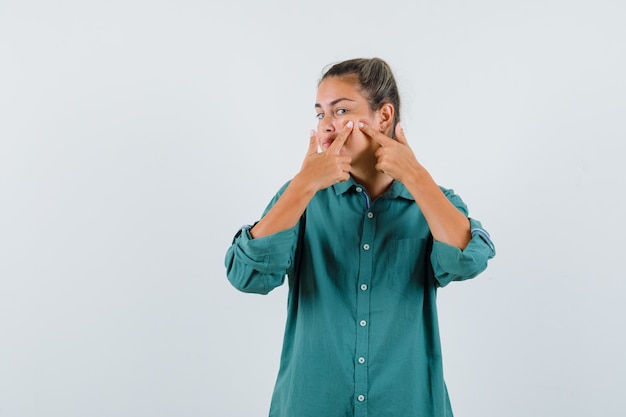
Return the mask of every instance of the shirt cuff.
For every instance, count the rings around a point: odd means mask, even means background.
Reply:
[[[488,260],[495,256],[495,248],[488,233],[482,227],[479,221],[470,219],[470,227],[472,238],[464,250],[458,248],[435,240],[433,244],[432,259],[435,275],[442,286],[454,280],[462,280],[474,277],[486,269]]]
[[[250,229],[254,226],[243,226],[235,237],[233,242],[237,244],[239,260],[256,270],[264,274],[285,271],[291,266],[292,250],[297,235],[296,227],[270,235],[258,238],[253,238],[250,233]]]

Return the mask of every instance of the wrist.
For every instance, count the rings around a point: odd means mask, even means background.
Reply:
[[[290,188],[292,188],[304,197],[309,199],[313,197],[313,196],[318,190],[313,182],[309,180],[300,172],[294,176],[290,184]]]
[[[418,163],[409,170],[408,171],[404,181],[402,181],[406,188],[409,189],[419,190],[429,186],[430,183],[434,182],[432,178],[426,169]]]

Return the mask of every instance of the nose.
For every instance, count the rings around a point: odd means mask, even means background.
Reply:
[[[326,115],[320,120],[320,124],[319,126],[321,131],[325,132],[330,133],[335,131],[334,121],[332,117],[333,116]]]

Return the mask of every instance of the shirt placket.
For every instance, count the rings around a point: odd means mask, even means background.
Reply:
[[[359,279],[357,283],[357,323],[356,330],[357,336],[354,362],[355,370],[355,390],[354,394],[355,410],[355,417],[365,417],[369,414],[367,410],[368,392],[368,370],[370,326],[370,287],[372,278],[374,242],[376,222],[376,217],[370,206],[370,201],[363,187],[357,187],[356,192],[361,194],[364,202],[365,217],[363,223],[360,245],[359,268]]]

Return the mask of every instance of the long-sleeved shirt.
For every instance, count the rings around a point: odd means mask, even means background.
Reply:
[[[247,227],[241,228],[227,252],[225,262],[228,278],[234,287],[245,292],[265,294],[283,283],[286,275],[289,283],[287,318],[280,366],[269,413],[270,417],[450,417],[452,412],[444,379],[436,304],[437,289],[453,281],[471,278],[483,271],[495,253],[490,237],[478,221],[469,218],[472,238],[464,251],[434,240],[424,217],[413,197],[401,183],[394,181],[387,192],[372,202],[364,188],[351,179],[315,193],[296,227],[253,240]],[[467,216],[467,207],[451,190],[441,188],[449,200]],[[286,184],[276,195],[266,210],[270,209],[285,189]]]

